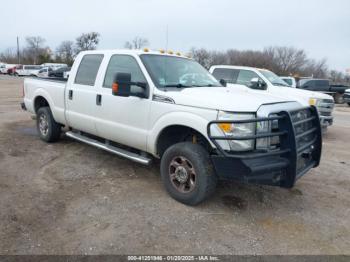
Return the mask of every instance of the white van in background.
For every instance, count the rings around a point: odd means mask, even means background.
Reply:
[[[16,70],[15,75],[20,76],[38,76],[39,71],[43,68],[42,67],[41,65],[20,65],[16,67]]]

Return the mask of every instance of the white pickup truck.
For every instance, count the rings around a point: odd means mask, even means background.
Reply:
[[[317,109],[320,116],[320,122],[324,132],[327,128],[327,127],[333,124],[333,118],[332,113],[334,106],[334,100],[332,96],[325,94],[296,88],[292,88],[274,73],[268,70],[251,67],[222,65],[216,65],[211,67],[209,71],[215,76],[218,81],[222,80],[227,83],[228,86],[243,89],[249,90],[254,93],[264,93],[268,92],[275,95],[286,98],[298,101],[305,106],[312,105],[316,106]]]
[[[214,191],[218,179],[235,179],[245,182],[286,187],[292,187],[297,179],[319,164],[322,144],[321,128],[316,108],[302,105],[298,102],[269,94],[254,94],[222,86],[214,77],[194,60],[178,55],[146,50],[83,51],[77,56],[67,82],[29,78],[24,80],[24,101],[21,107],[36,115],[38,133],[41,139],[48,142],[53,142],[59,139],[64,125],[67,136],[143,164],[150,164],[153,158],[160,158],[160,172],[165,188],[174,199],[189,205],[196,205],[208,197]]]

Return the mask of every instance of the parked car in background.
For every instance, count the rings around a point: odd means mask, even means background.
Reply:
[[[44,63],[40,65],[43,67],[49,67],[54,70],[58,69],[62,67],[67,67],[67,64],[59,63]]]
[[[67,127],[66,136],[148,166],[154,157],[160,159],[160,172],[165,189],[177,201],[190,205],[198,204],[210,196],[215,190],[218,179],[233,179],[251,183],[292,188],[297,180],[319,164],[321,156],[322,140],[320,123],[316,107],[303,105],[289,97],[283,98],[267,92],[259,94],[221,86],[219,82],[205,69],[195,61],[180,55],[165,54],[147,50],[98,50],[81,52],[75,60],[68,81],[25,78],[23,87],[24,97],[22,108],[36,115],[38,135],[43,141],[52,142],[59,140],[63,126]]]
[[[50,71],[48,75],[50,77],[55,77],[62,78],[64,77],[64,73],[70,71],[71,68],[69,67],[62,67],[60,68],[59,68],[55,70]]]
[[[10,75],[16,75],[16,70],[17,66],[15,66],[17,65],[13,66],[7,69],[7,74]]]
[[[297,83],[294,77],[286,76],[280,76],[281,79],[285,82],[291,87],[296,88],[297,84]]]
[[[327,79],[321,79],[308,78],[304,79],[300,79],[297,84],[297,88],[298,88],[311,91],[315,91],[325,93],[331,95],[334,99],[336,103],[342,103],[343,101],[343,97],[345,90],[349,88],[348,86],[340,85],[331,85],[329,80]]]
[[[53,69],[49,67],[45,67],[41,69],[40,69],[37,75],[38,77],[42,77],[45,78],[49,77],[49,75],[53,70]]]
[[[1,69],[1,73],[4,74],[8,74],[10,71],[10,73],[12,72],[14,67],[16,67],[16,64],[3,64],[0,68]]]
[[[16,70],[15,75],[22,76],[38,76],[39,71],[42,69],[42,66],[38,65],[20,65],[16,67]]]
[[[347,103],[350,107],[350,89],[346,89],[344,95],[344,102]]]
[[[324,131],[328,128],[327,127],[333,124],[333,118],[332,113],[334,106],[334,101],[331,96],[321,93],[292,88],[279,77],[269,70],[250,67],[238,66],[217,65],[210,68],[210,71],[216,79],[226,82],[229,86],[242,89],[250,90],[255,93],[264,93],[268,92],[272,94],[279,95],[280,97],[287,98],[298,101],[304,105],[314,105],[319,110],[321,125]]]
[[[68,79],[70,74],[70,71],[66,71],[65,73],[64,71],[63,77],[64,79]]]
[[[4,63],[0,63],[0,74],[4,74],[4,71],[6,67],[6,64]]]

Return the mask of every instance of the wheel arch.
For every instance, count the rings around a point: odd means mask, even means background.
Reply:
[[[209,150],[211,150],[215,147],[208,138],[207,133],[207,129],[208,120],[193,114],[189,113],[180,113],[178,112],[169,114],[159,119],[150,133],[148,141],[148,151],[155,156],[160,157],[168,147],[175,143],[185,141],[191,141],[194,143],[200,143],[204,146]]]

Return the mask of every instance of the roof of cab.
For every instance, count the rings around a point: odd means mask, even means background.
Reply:
[[[260,70],[264,70],[268,71],[268,69],[254,67],[244,66],[227,65],[213,65],[212,68],[221,68],[236,69],[249,69]]]
[[[157,51],[153,50],[150,50],[146,48],[144,49],[113,49],[95,50],[91,50],[83,51],[80,53],[85,54],[126,54],[135,55],[150,54],[159,55],[170,56],[177,57],[188,58],[190,57],[180,54],[182,53],[177,52],[173,52],[169,50],[168,51],[162,50]]]

